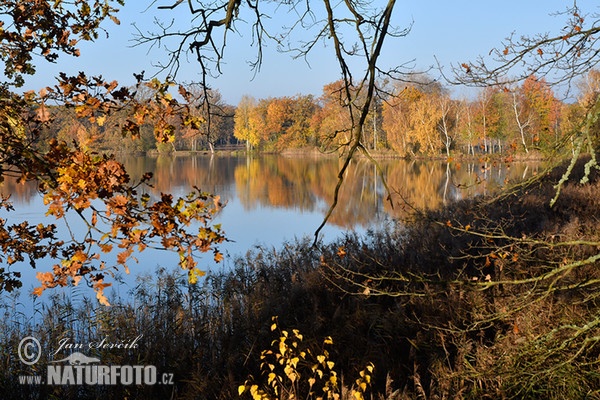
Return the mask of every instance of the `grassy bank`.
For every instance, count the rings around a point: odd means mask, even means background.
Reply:
[[[301,346],[312,354],[324,354],[324,341],[341,396],[350,398],[352,389],[359,389],[366,365],[374,365],[372,379],[366,387],[365,398],[384,399],[457,398],[473,399],[490,398],[573,399],[599,397],[600,313],[598,308],[600,243],[600,181],[594,169],[587,184],[579,183],[584,174],[584,162],[579,162],[553,207],[549,207],[564,169],[555,170],[493,198],[480,198],[459,202],[442,210],[415,214],[411,220],[360,236],[350,235],[334,243],[312,246],[309,240],[288,243],[274,249],[256,249],[234,261],[230,272],[209,274],[201,285],[190,286],[177,273],[162,269],[152,276],[141,277],[127,302],[114,297],[108,309],[86,299],[75,305],[65,297],[56,296],[32,318],[26,318],[13,303],[3,304],[6,324],[0,330],[0,387],[7,398],[176,398],[238,399],[238,387],[248,381],[270,394],[272,378],[261,368],[266,352],[294,329],[302,335]],[[32,372],[16,358],[19,341],[26,335],[34,336],[51,349],[64,337],[83,343],[99,341],[104,337],[130,339],[143,335],[138,348],[129,350],[101,349],[86,354],[116,365],[154,365],[159,372],[173,373],[174,385],[136,386],[20,386],[15,377]],[[307,356],[296,363],[300,375],[293,382],[280,371],[281,381],[307,398],[309,391],[322,394],[322,389],[308,383],[316,361]],[[42,373],[50,357],[44,355],[36,366]],[[276,315],[277,329],[270,330]]]

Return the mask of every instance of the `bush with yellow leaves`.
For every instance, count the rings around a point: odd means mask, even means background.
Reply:
[[[334,368],[336,363],[330,359],[330,354],[326,347],[333,344],[332,337],[326,337],[323,341],[322,347],[316,352],[311,350],[308,345],[303,343],[303,336],[296,328],[291,331],[278,329],[277,317],[272,317],[271,331],[279,330],[279,337],[272,342],[271,349],[263,350],[260,357],[261,363],[260,368],[267,383],[259,384],[251,376],[238,389],[240,396],[250,396],[254,400],[295,399],[325,399],[342,400],[348,398],[363,400],[371,383],[374,367],[371,362],[360,372],[360,376],[349,390],[343,387]]]

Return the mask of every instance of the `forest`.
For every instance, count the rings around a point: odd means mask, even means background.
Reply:
[[[568,138],[585,112],[586,107],[600,87],[600,71],[592,70],[577,82],[577,97],[569,102],[560,99],[545,79],[531,75],[520,84],[495,86],[477,90],[473,98],[456,99],[445,86],[426,75],[421,75],[409,83],[395,83],[386,88],[387,98],[377,98],[370,109],[364,129],[365,145],[370,150],[390,156],[411,158],[420,157],[444,157],[489,154],[517,155],[541,158],[558,151],[573,151],[573,143],[568,143]],[[299,94],[291,97],[256,99],[246,94],[236,106],[225,104],[218,90],[207,92],[212,104],[210,131],[206,123],[200,131],[173,122],[174,136],[168,143],[157,142],[154,138],[152,125],[141,126],[141,140],[123,138],[118,128],[127,118],[127,111],[109,116],[100,126],[79,120],[72,109],[57,107],[51,111],[56,114],[59,129],[56,136],[61,140],[103,151],[137,152],[214,151],[215,147],[234,144],[244,144],[247,150],[280,153],[289,150],[319,149],[324,155],[344,148],[350,137],[349,133],[344,134],[342,127],[350,126],[345,114],[342,95],[343,81],[326,84],[320,97]],[[204,94],[196,83],[187,88],[194,96],[194,115],[204,121],[209,118],[208,110],[202,106]],[[358,92],[355,96],[360,102],[361,96]]]

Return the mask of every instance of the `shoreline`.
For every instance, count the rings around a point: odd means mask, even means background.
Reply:
[[[181,150],[165,152],[154,150],[139,153],[139,155],[145,155],[151,157],[160,157],[217,156],[237,157],[250,155],[267,156],[274,155],[289,158],[301,157],[322,158],[342,158],[346,156],[335,152],[324,152],[316,148],[287,149],[280,152],[272,151],[251,151],[249,152],[245,149],[217,149],[212,153],[208,150]],[[472,155],[458,154],[431,156],[419,156],[409,157],[403,156],[390,150],[369,151],[369,156],[376,160],[387,159],[399,159],[421,161],[442,161],[451,162],[455,161],[500,162],[498,161],[509,163],[515,161],[519,162],[536,161],[547,161],[551,158],[539,152],[533,151],[528,154],[500,153],[494,153],[490,154],[484,153]],[[358,158],[369,158],[359,151],[355,157]]]

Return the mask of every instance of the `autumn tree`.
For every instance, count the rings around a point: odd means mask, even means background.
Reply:
[[[405,84],[399,83],[384,104],[383,113],[383,126],[386,131],[390,145],[402,154],[413,156],[420,154],[424,154],[432,156],[438,155],[444,146],[449,148],[451,140],[450,125],[450,104],[448,96],[439,83],[433,82],[424,75],[419,83]]]
[[[278,141],[277,148],[281,149],[290,148],[299,148],[315,144],[315,133],[311,126],[311,122],[315,113],[319,108],[315,100],[312,95],[297,95],[289,99],[289,104],[287,107],[287,118],[282,127]]]
[[[191,94],[193,99],[190,105],[192,113],[198,120],[202,122],[199,129],[189,125],[181,127],[181,138],[191,144],[190,149],[196,151],[198,142],[204,142],[213,154],[215,150],[215,143],[228,137],[227,127],[231,125],[227,122],[233,119],[233,110],[224,101],[220,92],[212,89],[206,90],[199,84],[192,83],[184,86]]]
[[[442,117],[441,109],[438,106],[437,98],[440,94],[433,93],[421,95],[413,104],[409,112],[411,122],[410,127],[407,133],[416,150],[421,153],[432,156],[438,155],[442,147],[442,143],[438,134],[438,124]]]
[[[521,144],[525,153],[529,153],[528,142],[530,147],[533,143],[533,119],[534,117],[530,109],[525,104],[526,100],[521,89],[518,88],[511,91],[511,102],[513,114]]]
[[[79,54],[78,41],[97,39],[103,20],[110,18],[117,23],[113,1],[78,1],[71,2],[54,2],[32,1],[4,2],[0,7],[4,19],[0,31],[0,45],[7,81],[0,88],[0,178],[15,177],[19,182],[33,181],[37,183],[50,221],[33,225],[26,221],[14,221],[9,212],[0,219],[0,260],[4,266],[0,268],[0,289],[9,291],[21,286],[19,269],[26,260],[33,268],[42,259],[54,261],[53,270],[36,274],[42,285],[34,290],[37,295],[47,288],[76,284],[85,278],[94,289],[100,303],[109,304],[102,290],[111,284],[104,280],[120,267],[128,271],[134,252],[154,246],[179,253],[179,265],[188,272],[190,282],[194,282],[204,273],[196,267],[199,253],[212,251],[217,262],[222,256],[214,246],[225,239],[220,227],[211,225],[211,219],[221,206],[218,197],[195,188],[188,196],[179,199],[165,193],[158,198],[143,195],[141,189],[150,182],[151,174],[146,174],[136,183],[113,156],[94,153],[78,142],[74,144],[44,136],[56,120],[52,110],[59,106],[72,109],[78,119],[91,126],[102,127],[112,113],[127,110],[129,116],[119,126],[124,136],[139,137],[141,126],[150,121],[157,142],[173,141],[174,121],[182,125],[199,128],[200,122],[190,111],[190,94],[186,89],[171,82],[144,79],[143,74],[137,75],[137,88],[120,87],[117,82],[80,74],[76,76],[59,75],[57,85],[19,95],[11,87],[22,85],[26,76],[35,73],[33,56],[38,53],[50,61],[56,61],[59,56]],[[59,231],[58,225],[51,220],[82,219],[86,228],[82,235]],[[152,94],[149,101],[137,101],[136,89],[147,88]],[[10,212],[14,208],[8,197],[2,196],[0,208]],[[103,259],[107,253],[116,253],[116,264],[110,264]],[[176,99],[171,89],[178,90]]]
[[[475,105],[470,101],[466,99],[460,99],[457,104],[458,108],[457,127],[457,141],[460,145],[460,146],[467,155],[475,155],[475,148],[476,136],[474,119]]]
[[[440,111],[440,118],[437,127],[441,135],[443,144],[447,157],[450,157],[450,151],[455,139],[455,134],[458,115],[456,103],[447,95],[440,95],[437,100],[438,104],[437,105]]]
[[[234,117],[234,136],[239,140],[245,141],[247,146],[247,150],[250,150],[252,146],[256,146],[258,143],[258,138],[256,135],[251,123],[251,112],[256,106],[256,101],[252,96],[243,95],[237,106]]]
[[[342,148],[350,142],[351,132],[351,120],[349,116],[344,110],[348,101],[345,97],[344,82],[341,80],[324,85],[321,97],[319,98],[320,108],[318,111],[318,126],[314,126],[318,137],[318,142],[321,148],[326,151],[337,151]]]
[[[409,113],[409,109],[411,102],[415,101],[420,94],[417,90],[411,87],[408,87],[397,94],[395,92],[393,97],[384,103],[382,112],[383,120],[383,128],[387,132],[389,146],[404,156],[408,155],[413,150],[408,146],[410,145],[408,137],[406,133],[410,126]]]
[[[525,102],[525,108],[533,117],[532,123],[534,132],[533,141],[537,146],[542,146],[547,148],[558,140],[558,128],[560,113],[560,102],[556,99],[552,90],[544,78],[538,79],[536,76],[532,75],[523,82],[522,88],[522,92]]]
[[[493,97],[496,91],[492,88],[485,88],[479,92],[477,97],[474,117],[475,129],[477,133],[480,145],[483,152],[488,152],[489,150],[490,130],[494,130],[500,118],[496,108],[494,108]]]
[[[349,101],[346,96],[345,85],[343,79],[324,85],[322,91],[321,95],[317,100],[319,107],[313,123],[313,127],[320,147],[323,151],[333,152],[337,151],[342,152],[346,149],[351,137],[351,132],[352,120],[345,110]],[[368,111],[365,129],[365,135],[368,135],[365,145],[369,148],[375,148],[374,143],[377,133],[377,129],[381,129],[381,105],[379,99],[373,99],[372,109]],[[350,88],[353,101],[358,105],[365,101],[365,93],[361,93],[359,88]]]

